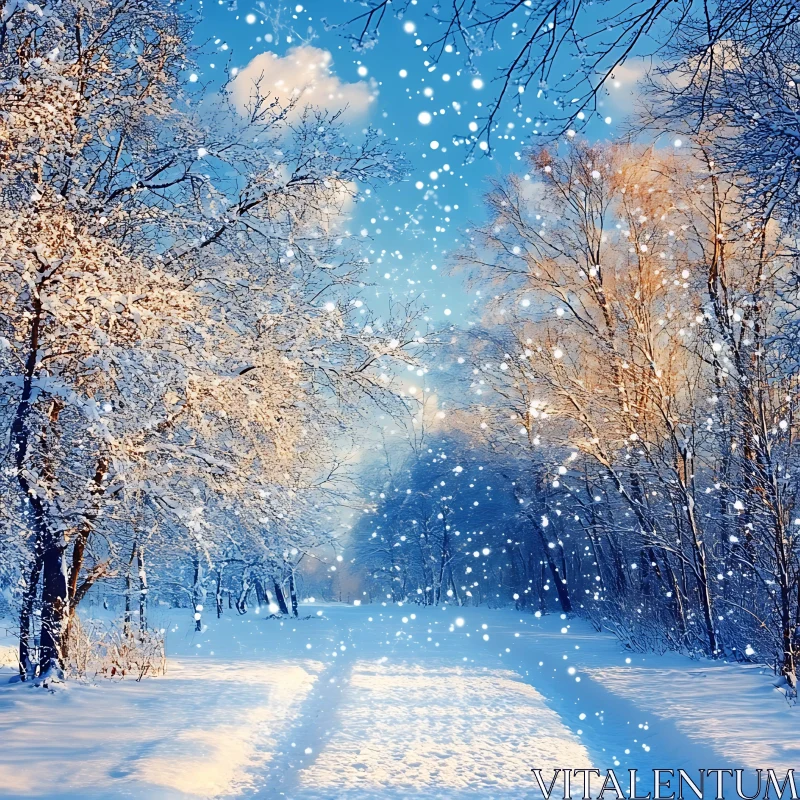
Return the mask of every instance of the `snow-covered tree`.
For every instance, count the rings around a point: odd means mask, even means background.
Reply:
[[[622,615],[660,620],[667,640],[692,649],[699,639],[708,654],[741,653],[755,637],[774,657],[791,685],[795,683],[798,546],[793,519],[795,501],[793,409],[796,366],[790,346],[797,328],[793,252],[785,232],[747,207],[738,188],[718,174],[705,151],[676,158],[633,146],[593,147],[574,141],[559,151],[542,150],[531,158],[532,181],[516,177],[497,182],[488,198],[490,221],[474,234],[460,261],[475,282],[490,282],[495,300],[487,310],[487,335],[474,337],[474,401],[494,417],[489,423],[509,441],[516,432],[520,450],[537,446],[561,500],[587,532],[586,549],[606,593],[583,590],[596,600],[615,600]]]
[[[66,1],[44,6],[5,4],[0,39],[0,223],[0,380],[2,424],[9,437],[4,465],[4,497],[16,497],[8,516],[4,552],[15,555],[21,575],[20,660],[22,676],[30,675],[30,626],[35,605],[41,603],[40,671],[59,670],[65,657],[66,629],[78,603],[98,579],[137,571],[146,596],[145,548],[182,553],[196,566],[195,587],[226,550],[225,519],[241,520],[242,545],[270,557],[293,546],[287,498],[313,492],[336,458],[337,439],[353,420],[354,399],[390,397],[391,361],[421,340],[410,306],[381,321],[363,316],[357,296],[363,260],[355,256],[340,223],[344,206],[362,184],[399,177],[404,163],[372,128],[353,136],[335,112],[287,107],[254,89],[244,113],[234,105],[226,86],[216,95],[214,110],[185,92],[180,76],[190,65],[191,21],[177,3]]]
[[[455,0],[445,3],[429,0],[350,0],[357,9],[331,20],[357,51],[381,49],[381,31],[392,16],[401,20],[434,69],[455,63],[491,92],[483,112],[468,130],[455,131],[454,141],[473,153],[490,153],[503,128],[503,117],[528,115],[528,97],[547,98],[550,111],[542,111],[535,133],[552,137],[606,116],[607,87],[623,67],[632,62],[637,72],[643,63],[663,65],[665,74],[680,75],[668,113],[673,119],[690,118],[700,104],[713,124],[723,106],[729,108],[736,94],[726,97],[729,87],[719,75],[730,49],[754,62],[768,61],[787,71],[773,70],[775,94],[770,95],[753,84],[753,98],[760,102],[740,105],[740,113],[749,125],[763,107],[773,122],[762,126],[763,143],[770,137],[787,142],[792,138],[791,113],[786,116],[786,83],[798,71],[791,44],[797,35],[800,13],[791,0],[775,3],[762,0],[721,0],[712,4],[695,0],[651,0],[628,5],[586,0]],[[767,159],[780,148],[768,145],[763,152]],[[784,162],[792,149],[782,150],[779,161]]]

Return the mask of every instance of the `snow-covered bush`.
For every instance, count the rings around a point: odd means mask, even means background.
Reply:
[[[121,679],[128,678],[136,680],[163,675],[166,671],[166,659],[164,633],[155,630],[132,628],[121,623],[82,619],[76,615],[70,624],[66,640],[66,655],[65,674],[72,677],[87,678],[101,677]]]

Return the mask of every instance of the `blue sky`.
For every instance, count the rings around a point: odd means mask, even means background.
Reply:
[[[331,73],[343,84],[359,84],[374,96],[367,112],[350,123],[363,127],[369,122],[393,139],[412,165],[408,180],[393,186],[383,186],[356,207],[349,230],[363,239],[370,261],[368,299],[379,307],[389,293],[423,295],[433,321],[463,325],[480,314],[480,298],[468,294],[458,280],[443,274],[449,256],[460,244],[462,231],[483,218],[481,199],[489,179],[512,170],[525,174],[524,150],[538,139],[554,101],[531,90],[523,96],[521,115],[507,109],[493,138],[492,156],[480,155],[466,164],[467,148],[453,145],[453,138],[469,134],[469,124],[485,115],[499,61],[497,52],[486,52],[470,71],[459,53],[446,54],[435,68],[423,47],[434,29],[421,11],[415,16],[413,7],[402,21],[387,15],[376,48],[356,53],[340,31],[330,29],[330,25],[362,11],[364,7],[341,0],[313,0],[303,3],[282,3],[277,0],[207,0],[200,6],[203,19],[196,32],[198,41],[208,42],[197,69],[200,82],[216,85],[230,68],[241,70],[256,56],[269,51],[281,58],[297,46],[312,46],[332,54]],[[625,70],[600,116],[587,131],[594,138],[612,137],[634,87]],[[563,72],[570,70],[570,55],[564,54]],[[612,116],[608,125],[602,115]]]

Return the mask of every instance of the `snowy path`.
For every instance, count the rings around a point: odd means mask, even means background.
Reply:
[[[592,647],[598,638],[592,633],[580,638],[572,634],[520,631],[520,617],[482,612],[439,611],[369,609],[366,628],[375,625],[381,636],[369,637],[342,625],[329,633],[329,663],[287,737],[285,748],[274,756],[254,797],[267,799],[320,800],[376,798],[447,798],[451,800],[502,800],[537,795],[530,770],[533,765],[548,773],[556,767],[638,767],[641,771],[669,763],[697,767],[720,761],[713,750],[697,742],[690,745],[670,720],[643,714],[631,701],[611,693],[602,683],[570,674],[583,642]],[[625,664],[615,643],[600,639],[621,664]],[[545,686],[555,678],[548,698],[537,687],[540,681]],[[523,676],[533,668],[539,673],[534,685]]]
[[[330,658],[300,710],[298,716],[281,738],[277,748],[277,758],[268,763],[260,781],[262,787],[255,795],[260,798],[295,797],[299,791],[298,778],[301,772],[311,767],[325,747],[327,739],[339,724],[346,688],[353,670],[355,658],[355,649],[349,632],[341,631],[342,637],[330,642]]]
[[[339,628],[332,638],[328,664],[286,736],[283,745],[265,772],[258,798],[297,798],[323,800],[330,798],[419,797],[477,798],[518,797],[521,790],[531,790],[530,760],[549,769],[563,762],[578,766],[591,766],[585,749],[548,706],[536,690],[499,664],[494,668],[463,664],[464,657],[443,656],[433,639],[410,656],[403,652],[414,639],[403,638],[390,626],[379,640],[363,637],[363,631]]]
[[[624,653],[612,638],[598,635],[582,622],[549,617],[542,620],[509,611],[335,606],[309,610],[313,618],[282,622],[254,617],[224,618],[202,634],[170,637],[171,667],[166,679],[70,687],[53,695],[24,686],[0,684],[0,797],[95,798],[180,798],[225,797],[304,800],[401,800],[509,800],[538,796],[530,768],[583,767],[650,770],[655,767],[795,766],[800,760],[800,717],[770,686],[770,676],[736,666],[693,662],[674,656],[635,656]]]

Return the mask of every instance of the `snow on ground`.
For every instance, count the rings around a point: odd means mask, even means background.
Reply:
[[[434,786],[452,795],[472,797],[477,786],[482,796],[518,797],[520,789],[528,785],[531,762],[549,770],[565,764],[581,767],[592,767],[586,749],[546,704],[540,692],[507,670],[446,665],[437,661],[427,665],[394,665],[360,661],[355,663],[345,695],[339,726],[331,732],[318,757],[300,773],[292,795],[311,798],[356,797],[355,788],[365,797],[375,797],[379,787],[383,796],[399,789],[410,796],[426,796]]]
[[[665,656],[627,654],[613,638],[595,633],[586,623],[554,615],[541,619],[507,610],[332,605],[303,607],[300,621],[228,614],[196,635],[189,620],[161,620],[168,631],[169,670],[165,678],[67,686],[54,692],[0,680],[0,797],[95,798],[175,798],[242,797],[302,800],[444,798],[451,800],[507,800],[538,796],[530,768],[541,767],[547,776],[556,767],[638,768],[647,778],[654,767],[790,767],[800,761],[800,709],[789,707],[764,670]]]
[[[221,671],[213,663],[175,663],[167,677],[138,683],[130,681],[96,687],[72,687],[48,697],[47,692],[16,688],[0,696],[0,738],[3,744],[0,760],[0,797],[135,797],[148,798],[211,797],[238,792],[250,786],[249,769],[270,755],[275,731],[280,731],[305,697],[314,681],[314,665],[277,662],[254,670],[243,664],[227,663]]]

